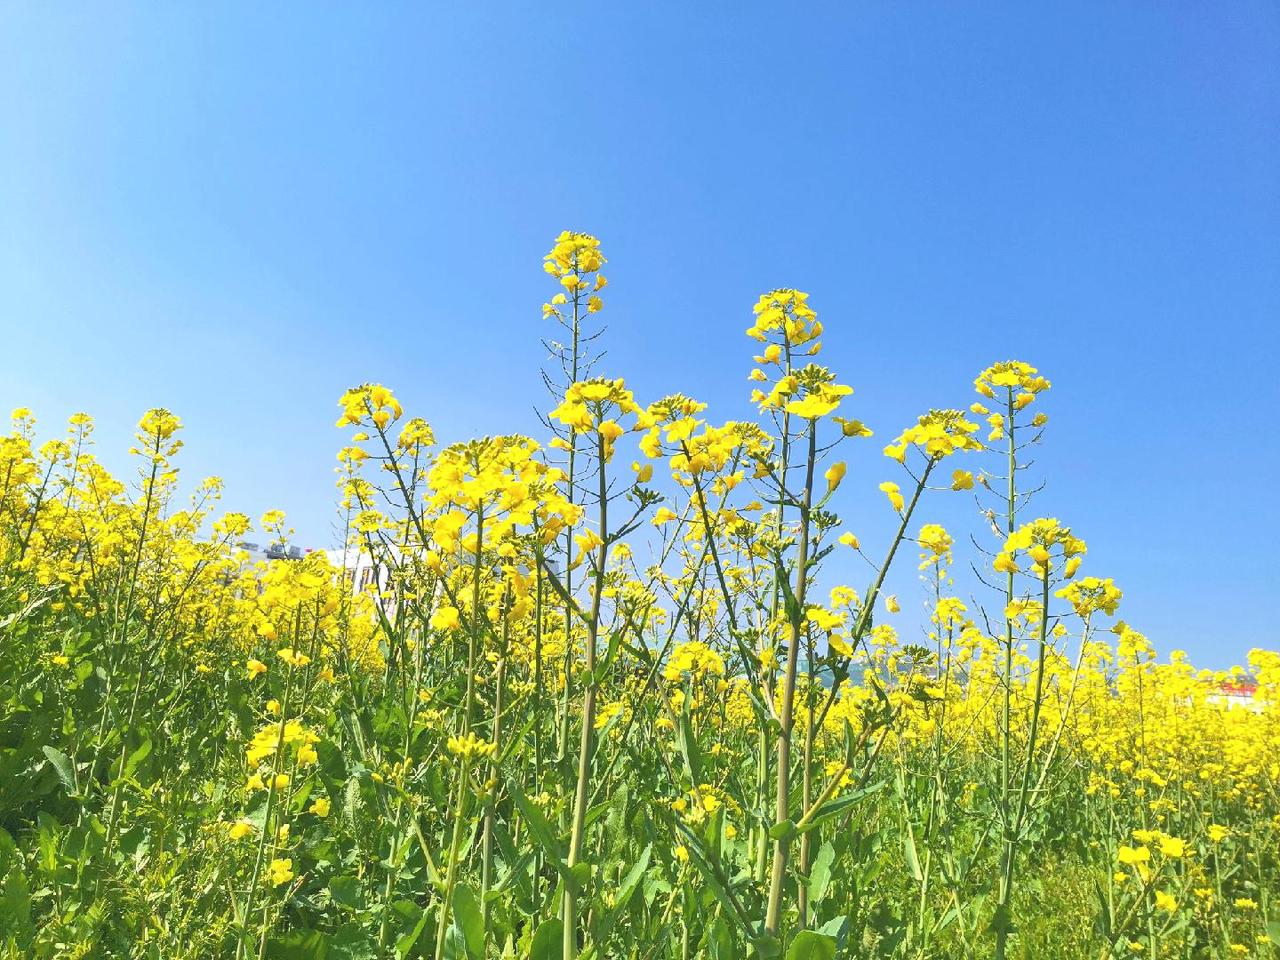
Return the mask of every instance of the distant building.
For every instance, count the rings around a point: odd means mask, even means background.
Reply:
[[[302,547],[271,543],[264,548],[258,543],[243,541],[236,544],[237,548],[247,552],[251,562],[258,562],[268,560],[299,560],[312,551],[308,548],[304,551]]]
[[[340,569],[344,569],[353,595],[366,592],[376,579],[380,593],[390,593],[390,581],[387,568],[375,564],[367,553],[350,550],[342,551],[322,550],[331,564]],[[249,562],[253,564],[271,561],[298,561],[316,552],[311,548],[275,543],[263,547],[258,543],[242,541],[235,546],[247,554]]]
[[[348,548],[341,550],[331,550],[325,551],[330,563],[334,566],[345,571],[350,581],[352,594],[359,594],[367,591],[376,585],[376,591],[380,594],[385,595],[394,593],[394,585],[391,579],[389,567],[384,563],[376,563],[368,553],[362,550]]]
[[[1249,680],[1237,680],[1223,683],[1219,685],[1216,691],[1207,698],[1210,703],[1224,704],[1230,709],[1237,707],[1257,712],[1263,709],[1263,701],[1257,697],[1258,687],[1256,682]]]

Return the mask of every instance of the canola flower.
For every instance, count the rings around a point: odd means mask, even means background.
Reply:
[[[686,394],[641,398],[605,364],[598,345],[608,285],[600,240],[568,230],[547,253],[545,437],[507,434],[445,444],[383,384],[358,384],[337,400],[339,550],[253,563],[243,545],[251,535],[287,544],[288,517],[220,512],[221,483],[210,479],[181,494],[181,419],[159,408],[138,422],[130,477],[113,478],[95,457],[93,420],[77,413],[63,436],[40,443],[34,414],[20,407],[0,443],[0,771],[0,956],[270,956],[297,950],[368,956],[982,957],[1028,955],[1046,942],[1062,957],[1276,955],[1280,822],[1280,654],[1256,649],[1235,671],[1202,671],[1120,619],[1126,595],[1075,529],[1042,506],[1031,449],[1047,440],[1049,380],[1025,361],[1001,361],[978,374],[968,408],[962,384],[892,437],[870,469],[858,446],[883,428],[842,374],[816,363],[829,332],[806,292],[771,289],[750,308],[748,386],[733,420]],[[934,522],[935,503],[972,505],[970,526]],[[861,511],[881,511],[888,536],[863,535]]]

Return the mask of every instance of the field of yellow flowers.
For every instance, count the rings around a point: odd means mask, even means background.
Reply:
[[[884,443],[848,412],[850,388],[815,360],[825,331],[804,293],[780,288],[758,298],[751,325],[754,420],[719,423],[691,396],[638,401],[622,380],[596,376],[606,260],[593,236],[562,233],[545,259],[552,351],[545,439],[502,435],[439,447],[426,420],[408,416],[387,387],[363,384],[340,398],[338,473],[346,550],[252,563],[242,548],[251,519],[220,511],[217,480],[181,491],[179,418],[155,408],[138,423],[134,477],[114,479],[93,456],[93,421],[76,414],[65,437],[40,443],[32,414],[19,409],[0,445],[0,955],[7,958],[628,958],[1193,958],[1280,957],[1280,654],[1258,651],[1232,673],[1198,671],[1178,654],[1160,663],[1149,640],[1118,617],[1122,591],[1088,559],[1082,532],[1037,512],[1031,455],[1046,433],[1046,377],[1026,362],[998,362],[889,438],[877,476],[845,476],[844,445]],[[932,616],[928,631],[894,630],[900,600],[881,589],[892,567],[918,567]],[[897,516],[888,542],[861,543],[841,516],[858,510]],[[971,502],[974,528],[951,533],[928,518],[939,497]],[[980,592],[957,596],[951,570],[974,568]],[[851,585],[830,582],[828,557],[865,574]],[[282,541],[287,521],[273,511],[256,535]],[[352,584],[353,556],[373,566],[369,584]]]

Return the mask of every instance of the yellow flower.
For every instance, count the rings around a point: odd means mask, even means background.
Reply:
[[[319,817],[327,817],[331,809],[331,801],[326,797],[317,797],[310,806],[309,811]]]
[[[825,471],[824,475],[827,482],[827,488],[829,492],[835,490],[839,485],[846,473],[847,468],[845,462],[841,461],[834,464]]]
[[[894,614],[900,612],[900,606],[898,601],[896,595],[889,595],[885,597],[885,605],[888,612]]]
[[[1126,845],[1121,845],[1118,851],[1118,859],[1120,863],[1130,865],[1135,865],[1147,862],[1150,858],[1150,851],[1146,846],[1130,847]]]
[[[828,398],[814,393],[810,393],[802,399],[789,401],[784,408],[786,412],[803,418],[814,419],[827,415],[837,408],[839,404],[839,398]]]
[[[933,564],[951,562],[951,549],[954,541],[944,528],[937,524],[923,524],[917,538],[919,544],[924,550],[921,555],[922,562],[919,569],[925,569]]]
[[[851,532],[846,532],[839,535],[838,542],[842,544],[850,547],[856,550],[860,548],[860,543],[857,537]]]
[[[261,674],[266,672],[268,668],[264,663],[256,659],[249,659],[246,664],[248,679],[252,680]]]
[[[1169,836],[1162,836],[1159,842],[1159,848],[1162,855],[1172,858],[1180,858],[1184,856],[1186,851],[1185,841],[1181,839]]]
[[[725,672],[724,660],[719,654],[705,643],[700,641],[691,641],[677,646],[673,651],[664,668],[664,678],[670,682],[676,683],[688,676],[696,680],[704,678],[708,675],[723,676]]]
[[[451,606],[444,606],[436,609],[431,616],[429,622],[432,629],[453,631],[460,629],[460,618],[459,611]]]
[[[248,836],[255,832],[255,827],[248,819],[240,819],[228,825],[228,834],[231,840],[238,840]]]
[[[272,886],[279,886],[292,880],[294,876],[291,859],[273,859],[268,868],[268,879]]]
[[[1177,899],[1171,895],[1164,891],[1156,891],[1154,895],[1156,908],[1164,911],[1171,912],[1177,909]]]
[[[885,450],[885,455],[904,463],[907,447],[914,445],[919,447],[926,456],[935,462],[960,450],[982,450],[982,443],[973,435],[979,427],[967,419],[962,411],[947,409],[935,409],[919,417],[916,424],[906,429]]]
[[[311,662],[311,658],[307,655],[291,648],[283,648],[277,651],[277,654],[280,659],[291,666],[300,667],[304,666]]]
[[[496,744],[479,738],[473,733],[468,733],[464,736],[453,736],[448,739],[447,745],[450,752],[465,759],[492,757],[496,751]]]
[[[905,502],[898,485],[890,480],[879,484],[879,489],[887,495],[894,510],[900,512],[904,509]]]
[[[972,489],[974,485],[974,481],[973,474],[969,471],[958,469],[953,472],[951,485],[952,489],[958,491]]]
[[[859,420],[855,419],[847,419],[840,417],[834,417],[833,420],[841,426],[843,435],[847,437],[870,437],[874,433]]]
[[[806,614],[806,620],[816,626],[821,630],[829,632],[844,625],[844,614],[837,614],[816,606],[810,608]]]

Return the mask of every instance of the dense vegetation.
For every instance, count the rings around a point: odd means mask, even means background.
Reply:
[[[606,263],[593,237],[563,233],[544,262],[556,295],[542,307],[553,355],[546,441],[503,435],[437,448],[428,423],[405,416],[390,389],[366,384],[341,397],[339,481],[348,552],[252,563],[239,546],[251,529],[244,514],[216,514],[217,480],[178,495],[179,419],[157,408],[139,423],[132,482],[114,480],[93,456],[91,419],[77,414],[66,437],[38,445],[34,418],[21,409],[0,445],[0,953],[6,957],[685,958],[1277,956],[1280,815],[1280,655],[1259,651],[1230,675],[1194,670],[1180,655],[1159,664],[1147,639],[1116,616],[1121,590],[1085,567],[1086,544],[1069,526],[1031,510],[1030,450],[1044,437],[1047,379],[1025,362],[1000,362],[978,374],[973,405],[928,411],[885,446],[884,474],[852,482],[839,451],[872,435],[848,410],[849,389],[815,361],[824,330],[800,291],[767,292],[754,308],[756,420],[716,424],[698,401],[678,394],[644,405],[593,366]],[[916,564],[928,589],[929,630],[899,637],[884,580],[891,567]],[[866,549],[837,512],[856,508],[896,513],[894,536]],[[972,501],[974,526],[955,538],[927,516],[940,496]],[[865,566],[864,582],[831,585],[821,569],[838,550],[841,570]],[[355,590],[348,558],[363,554],[376,567],[372,584]],[[958,568],[980,575],[962,599],[951,578],[959,545],[971,543]],[[258,530],[275,541],[288,537],[283,514],[267,514]],[[1232,708],[1223,685],[1258,685],[1250,703]]]

